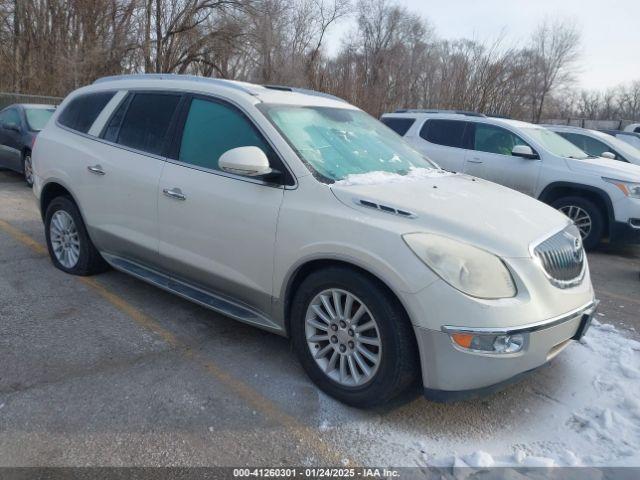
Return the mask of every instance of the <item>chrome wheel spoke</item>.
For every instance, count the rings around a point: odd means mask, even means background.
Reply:
[[[375,328],[376,324],[373,320],[371,320],[361,325],[359,325],[355,327],[355,331],[359,333],[366,331],[370,329]]]
[[[353,358],[350,354],[347,358],[348,366],[349,364],[349,369],[355,383],[358,384],[360,381],[361,376],[358,372],[354,362]]]
[[[322,320],[328,324],[332,323],[331,322],[331,319],[326,316],[320,307],[321,306],[316,305],[312,305],[312,309],[315,314]]]
[[[318,359],[324,357],[329,351],[333,350],[333,346],[329,343],[324,347],[320,349],[316,352],[315,358]]]
[[[353,357],[365,376],[365,377],[369,375],[370,371],[370,369],[366,364],[364,360],[356,350],[353,354]]]
[[[325,370],[325,373],[332,371],[336,368],[336,364],[339,357],[341,357],[338,353],[338,352],[334,350],[332,354]]]
[[[358,340],[362,343],[375,346],[380,346],[380,342],[378,338],[374,338],[370,337],[360,336]]]
[[[329,315],[332,319],[336,319],[336,315],[331,305],[331,301],[327,295],[322,295],[321,294],[320,299],[325,310]]]
[[[327,332],[329,328],[327,324],[320,323],[313,319],[310,319],[306,322],[310,325],[316,328],[317,329]]]

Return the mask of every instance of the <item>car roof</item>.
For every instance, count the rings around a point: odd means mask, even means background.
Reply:
[[[607,140],[613,137],[609,133],[597,130],[590,129],[574,126],[562,125],[544,124],[545,128],[552,130],[556,130],[566,132],[580,133],[590,135],[596,137],[600,139]]]
[[[633,137],[640,138],[640,133],[620,130],[600,129],[599,131],[615,136],[631,136]]]
[[[340,98],[321,92],[301,88],[275,85],[261,85],[238,81],[224,79],[203,77],[192,75],[164,74],[137,74],[135,75],[123,75],[100,78],[91,85],[78,90],[84,92],[120,89],[124,90],[145,88],[175,91],[189,91],[199,93],[226,94],[228,96],[237,98],[242,97],[255,103],[266,103],[332,107],[357,109]]]
[[[381,116],[384,118],[402,118],[425,119],[443,119],[469,121],[479,123],[483,123],[514,128],[544,128],[538,125],[518,120],[507,118],[483,115],[474,112],[426,110],[409,110],[405,111],[399,111],[391,113],[386,113]]]

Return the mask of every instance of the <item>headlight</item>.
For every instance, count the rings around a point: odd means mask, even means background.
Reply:
[[[632,182],[602,177],[603,180],[614,185],[623,192],[625,196],[636,198],[640,198],[640,182]]]
[[[441,278],[455,288],[471,296],[487,299],[493,299],[513,297],[517,291],[510,273],[500,258],[476,247],[438,235],[422,233],[403,234],[403,239],[415,254]]]

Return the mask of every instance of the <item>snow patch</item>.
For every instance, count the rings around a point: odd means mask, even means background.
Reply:
[[[453,173],[438,169],[417,168],[413,168],[405,175],[382,171],[377,171],[360,174],[350,174],[345,179],[335,182],[335,185],[345,186],[364,185],[374,185],[392,183],[403,183],[414,182],[422,179],[447,176],[453,175]]]

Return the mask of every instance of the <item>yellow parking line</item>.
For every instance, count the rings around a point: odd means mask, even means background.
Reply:
[[[343,465],[343,462],[351,466],[355,465],[352,460],[333,449],[320,438],[317,431],[301,422],[297,419],[283,411],[273,402],[247,384],[231,375],[203,355],[189,349],[188,345],[182,342],[172,333],[164,328],[150,317],[118,295],[112,292],[92,277],[74,277],[91,288],[107,301],[127,315],[139,325],[161,337],[171,346],[182,349],[187,357],[198,361],[208,373],[258,411],[262,413],[267,418],[285,427],[299,442],[307,447],[309,452],[316,453],[321,456],[323,460],[337,466]],[[38,254],[48,254],[46,247],[7,222],[0,219],[0,229],[11,235],[14,239],[28,247]]]

